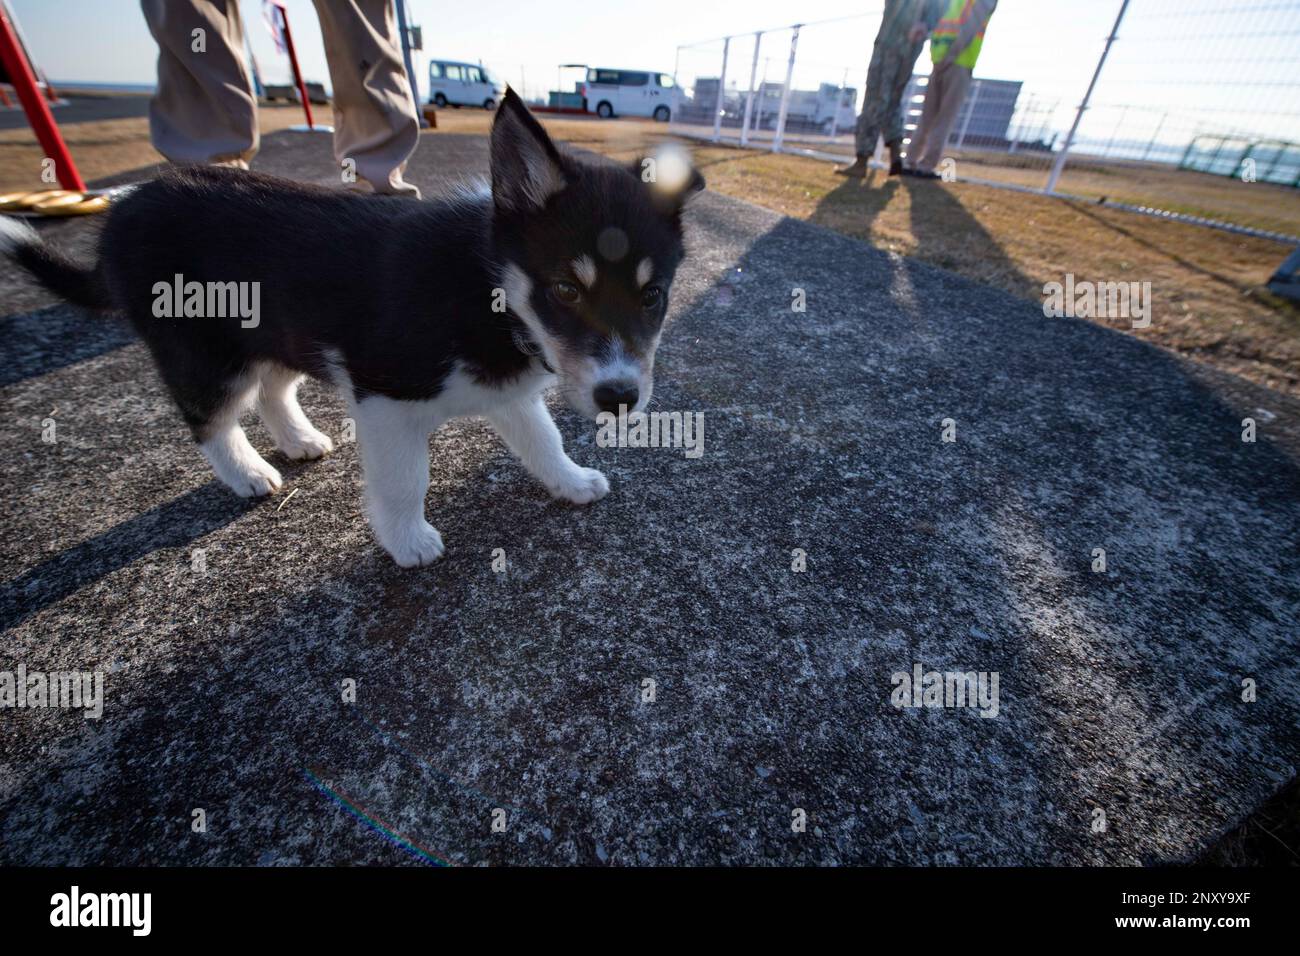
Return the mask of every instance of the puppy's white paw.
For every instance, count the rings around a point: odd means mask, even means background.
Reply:
[[[282,477],[276,469],[264,461],[250,463],[238,474],[225,479],[227,485],[240,497],[263,497],[279,491],[282,485]]]
[[[259,497],[271,494],[279,490],[282,484],[282,478],[279,472],[259,455],[248,442],[242,430],[235,426],[218,429],[205,441],[200,444],[200,450],[211,466],[217,478],[240,497]]]
[[[399,566],[406,568],[424,566],[432,563],[442,556],[445,550],[440,533],[426,521],[422,520],[407,527],[398,529],[380,535],[380,542]]]
[[[334,449],[333,441],[326,435],[313,429],[309,431],[297,432],[277,445],[279,450],[288,457],[295,460],[312,460],[320,458]]]
[[[557,483],[548,485],[548,490],[557,498],[569,501],[575,504],[585,504],[604,498],[609,492],[609,483],[602,473],[595,469],[576,467]]]

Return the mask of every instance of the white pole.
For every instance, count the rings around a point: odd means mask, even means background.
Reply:
[[[1126,119],[1128,107],[1123,106],[1120,119],[1117,123],[1115,128],[1103,154],[1103,158],[1109,158],[1111,150],[1122,127]]]
[[[1055,193],[1057,185],[1067,160],[1069,152],[1084,114],[1088,108],[1092,95],[1111,47],[1118,36],[1118,31],[1128,6],[1129,0],[1123,0],[1111,32],[1107,40],[1083,100],[1079,106],[1074,120],[1065,142],[1054,164],[1044,191],[1049,194]]]
[[[719,86],[715,109],[714,127],[712,140],[717,143],[720,138],[726,78],[728,63],[730,36],[724,39],[724,46],[721,73],[719,77]]]
[[[407,13],[405,7],[405,0],[396,0],[395,6],[404,63],[406,70],[417,116],[422,116],[420,110],[419,87],[418,76],[415,71],[411,51],[411,36],[407,21]]]
[[[1167,112],[1163,114],[1143,155],[1143,162],[1147,161],[1168,116]]]
[[[786,123],[798,40],[801,25],[794,25],[793,30],[785,82],[780,103],[776,128],[772,146],[772,152],[780,152]]]
[[[980,93],[982,83],[978,80],[974,80],[971,95],[966,102],[967,110],[959,135],[957,146],[958,149],[962,149],[971,120],[974,114]]]
[[[838,117],[839,109],[841,108],[844,92],[847,85],[847,78],[849,69],[845,68],[841,85],[838,91],[835,103],[833,107],[831,125],[829,135],[829,141],[833,142],[837,133]]]
[[[1024,138],[1027,130],[1027,125],[1033,110],[1034,94],[1030,93],[1021,121],[1016,130],[1009,150],[1009,154],[1016,153],[1020,140]]]
[[[1046,110],[1035,137],[1037,141],[1041,142],[1046,140],[1049,125],[1060,108],[1060,98],[1058,97],[1052,104],[1050,108]],[[1049,150],[1055,143],[1056,139],[1059,134],[1054,133],[1049,143]]]
[[[755,44],[748,91],[740,137],[740,145],[745,146],[747,142],[752,111],[760,52],[761,40],[763,33],[760,31],[755,34]]]

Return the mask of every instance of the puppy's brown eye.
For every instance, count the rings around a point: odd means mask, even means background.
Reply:
[[[644,290],[642,294],[642,307],[648,310],[658,308],[662,300],[662,290],[652,287]]]
[[[567,304],[573,304],[579,301],[580,297],[580,293],[576,285],[572,283],[562,281],[555,283],[552,287],[552,291],[556,298]]]

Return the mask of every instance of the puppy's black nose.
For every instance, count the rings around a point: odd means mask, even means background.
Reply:
[[[632,410],[638,400],[639,394],[636,384],[625,381],[616,381],[599,384],[594,388],[593,395],[595,403],[600,410],[617,414],[620,406],[627,406],[628,411]]]

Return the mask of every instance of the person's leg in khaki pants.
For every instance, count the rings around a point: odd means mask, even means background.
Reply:
[[[391,0],[314,0],[323,34],[332,85],[335,133],[334,151],[341,165],[350,158],[355,164],[355,173],[377,192],[419,196],[418,188],[403,181],[402,173],[418,142],[419,122],[405,69]]]
[[[246,167],[258,150],[257,106],[244,53],[244,34],[237,0],[141,0],[141,6],[150,30],[159,45],[156,92],[150,103],[150,130],[153,146],[169,161],[181,163],[222,163]]]
[[[909,149],[909,157],[912,167],[922,172],[932,172],[942,159],[945,148],[971,84],[972,70],[953,64],[935,66],[926,90],[922,118]]]

